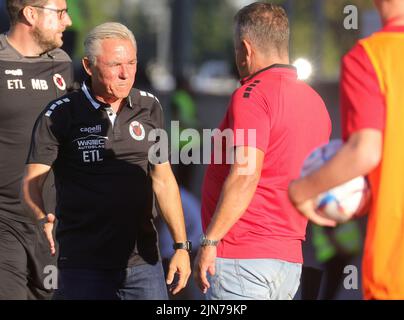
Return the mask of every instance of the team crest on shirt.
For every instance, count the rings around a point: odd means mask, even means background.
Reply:
[[[137,121],[134,121],[130,124],[129,129],[129,130],[131,137],[137,141],[142,141],[145,137],[145,130],[142,124]]]
[[[53,77],[54,84],[58,87],[56,88],[58,88],[63,91],[66,89],[66,83],[63,77],[59,74],[55,74]]]

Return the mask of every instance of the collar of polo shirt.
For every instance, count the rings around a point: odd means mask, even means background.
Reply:
[[[94,109],[98,110],[102,105],[107,106],[107,104],[101,102],[94,97],[91,92],[90,86],[88,80],[87,81],[83,81],[81,88],[81,89],[94,108]],[[133,108],[133,105],[131,96],[129,95],[126,99],[127,105],[131,108]]]

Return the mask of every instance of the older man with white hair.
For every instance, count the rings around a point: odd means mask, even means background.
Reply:
[[[55,253],[54,241],[52,237],[53,219],[46,219],[40,197],[43,180],[52,166],[54,168],[58,200],[56,214],[59,221],[56,232],[60,250],[58,259],[59,275],[58,288],[55,299],[167,299],[167,291],[157,245],[157,236],[153,221],[154,193],[173,237],[175,252],[170,263],[167,281],[174,295],[185,286],[190,273],[190,244],[187,240],[183,214],[178,187],[167,158],[162,154],[159,162],[149,159],[149,150],[155,143],[148,138],[151,131],[163,128],[163,112],[158,99],[149,93],[132,88],[134,84],[137,64],[137,48],[133,33],[120,23],[105,23],[94,28],[85,39],[85,56],[83,66],[89,77],[79,90],[50,103],[37,121],[32,138],[32,145],[23,183],[24,203],[35,215],[37,219],[44,219],[44,229],[50,245],[51,252]],[[174,275],[178,273],[178,282],[174,283]]]

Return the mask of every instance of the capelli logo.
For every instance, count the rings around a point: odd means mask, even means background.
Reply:
[[[19,76],[23,76],[23,72],[22,69],[18,69],[14,70],[5,70],[5,74],[8,75]]]
[[[102,132],[102,128],[101,125],[96,125],[95,127],[91,127],[83,128],[80,129],[80,132],[85,133],[95,134],[96,133],[100,133]]]

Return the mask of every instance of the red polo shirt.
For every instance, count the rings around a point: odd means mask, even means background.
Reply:
[[[245,139],[234,139],[234,145],[254,147],[263,151],[265,156],[260,180],[252,200],[247,209],[218,245],[218,257],[247,259],[270,258],[299,263],[303,263],[301,241],[305,239],[307,220],[295,210],[288,200],[287,189],[291,180],[299,177],[303,161],[312,150],[328,141],[331,130],[331,124],[328,113],[322,99],[315,91],[302,81],[298,81],[295,67],[288,65],[273,65],[242,81],[242,86],[234,92],[225,117],[220,126],[219,130],[231,129],[235,132],[240,129],[247,133],[249,129],[256,129],[256,140],[249,141],[245,133]],[[224,182],[230,170],[230,164],[211,164],[206,171],[202,194],[202,215],[203,227],[205,231],[215,211]],[[218,152],[225,153],[224,148]],[[215,156],[213,151],[212,162]]]

